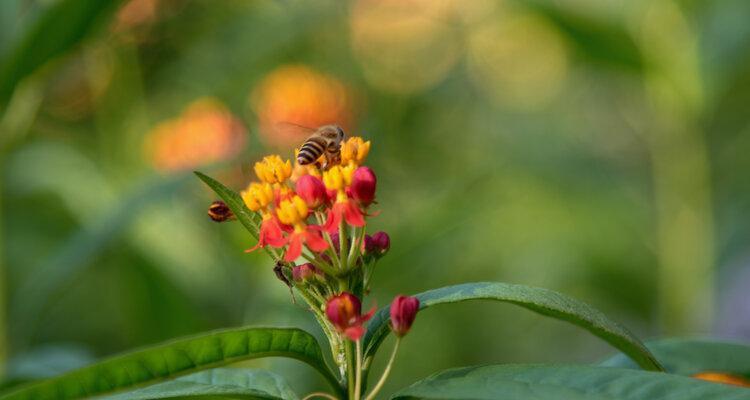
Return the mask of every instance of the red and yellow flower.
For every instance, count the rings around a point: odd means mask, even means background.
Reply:
[[[314,225],[307,225],[305,222],[308,217],[309,210],[304,200],[296,194],[289,199],[282,200],[276,210],[279,221],[294,228],[286,241],[288,248],[284,256],[284,261],[291,262],[297,259],[301,254],[303,244],[306,244],[309,249],[314,252],[320,252],[328,249],[328,244],[323,238],[318,227]]]

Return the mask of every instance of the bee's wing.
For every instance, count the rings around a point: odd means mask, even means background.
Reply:
[[[283,133],[288,136],[297,136],[301,137],[305,136],[309,136],[316,132],[316,129],[301,125],[291,122],[281,121],[283,122],[276,122],[273,127],[276,132]]]

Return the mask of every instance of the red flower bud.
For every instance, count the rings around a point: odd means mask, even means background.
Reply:
[[[299,265],[292,268],[292,277],[295,282],[308,282],[313,279],[322,275],[322,272],[317,269],[310,263],[304,263],[306,264]]]
[[[326,305],[326,314],[328,319],[339,332],[343,333],[350,339],[356,341],[364,334],[365,330],[362,325],[371,318],[375,310],[375,307],[365,315],[361,315],[361,303],[359,299],[351,293],[344,292],[329,299]]]
[[[373,171],[367,167],[359,167],[353,172],[351,187],[351,196],[365,207],[370,205],[373,202],[375,195],[377,179]]]
[[[296,183],[296,192],[305,202],[309,208],[316,208],[323,204],[327,201],[327,195],[324,183],[317,177],[310,175],[303,175]]]
[[[386,232],[380,231],[372,235],[372,240],[377,248],[380,254],[384,254],[389,250],[390,246],[390,240],[389,236]]]
[[[419,309],[419,301],[417,298],[408,296],[398,295],[394,299],[390,307],[391,326],[395,334],[400,337],[404,336],[409,331]]]
[[[364,240],[362,245],[364,254],[373,254],[378,251],[378,247],[376,242],[375,241],[372,236],[368,235],[365,235]]]

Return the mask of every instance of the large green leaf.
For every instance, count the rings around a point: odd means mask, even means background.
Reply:
[[[283,378],[276,374],[262,370],[226,368],[216,368],[181,377],[176,379],[128,392],[105,397],[106,400],[139,400],[213,396],[231,396],[231,398],[254,399],[275,399],[294,400],[298,398]]]
[[[12,94],[15,87],[22,79],[35,71],[49,60],[66,52],[88,34],[98,21],[113,11],[120,0],[61,0],[50,6],[36,22],[3,62],[0,68],[0,105],[4,104]]]
[[[445,287],[415,295],[420,301],[420,309],[439,304],[481,299],[494,300],[515,304],[544,315],[569,322],[586,329],[595,335],[603,339],[629,356],[643,368],[649,370],[662,370],[660,364],[641,342],[626,329],[608,318],[599,311],[584,303],[553,291],[545,289],[513,284],[493,282],[478,282]],[[365,339],[365,357],[372,357],[381,343],[390,332],[389,321],[390,307],[379,309],[369,324]]]
[[[194,173],[216,193],[227,205],[246,229],[257,239],[259,230],[259,215],[253,212],[247,208],[239,194],[233,191],[214,179],[200,172],[196,171]]]
[[[724,341],[719,341],[704,339],[689,339],[673,338],[650,342],[645,345],[664,366],[668,372],[681,375],[691,375],[701,372],[709,371],[729,373],[750,378],[750,346],[743,344]],[[622,354],[618,354],[601,363],[600,365],[607,366],[629,368],[638,368],[632,361]]]
[[[568,365],[490,365],[453,369],[438,373],[397,392],[391,399],[450,399],[495,400],[499,399],[558,400],[732,400],[750,399],[750,390],[744,388],[707,382],[691,378],[663,373],[614,368]]]
[[[86,367],[66,373],[57,377],[32,384],[0,397],[1,400],[14,400],[75,399],[110,393],[161,381],[198,371],[249,359],[274,356],[294,358],[309,364],[321,373],[335,389],[339,390],[338,381],[326,366],[319,345],[313,336],[303,330],[287,328],[235,328],[175,340],[151,347],[120,355]]]

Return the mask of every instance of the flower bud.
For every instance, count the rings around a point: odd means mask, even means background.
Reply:
[[[319,178],[311,175],[304,175],[296,182],[296,192],[306,203],[309,208],[316,208],[325,203],[327,199],[327,194],[325,186]]]
[[[292,276],[294,281],[300,283],[306,283],[317,277],[321,276],[321,271],[320,271],[310,263],[304,263],[306,264],[299,265],[292,268]]]
[[[361,301],[354,295],[347,292],[342,293],[329,299],[326,305],[326,315],[329,320],[339,332],[343,333],[351,340],[359,340],[364,333],[363,323],[371,318],[375,310],[375,307],[365,315],[361,315]]]
[[[390,240],[389,236],[386,232],[380,231],[372,235],[372,240],[378,251],[381,255],[386,253],[390,247]]]
[[[222,201],[219,200],[212,202],[208,209],[208,214],[211,219],[216,222],[223,222],[236,219],[235,215],[233,213],[229,207]]]
[[[378,250],[378,248],[377,244],[373,238],[373,237],[369,235],[365,235],[363,243],[363,253],[367,255],[371,254],[375,254]]]
[[[392,329],[397,336],[402,337],[408,333],[419,309],[419,302],[418,298],[400,295],[399,295],[394,298],[390,308],[391,324]]]
[[[351,196],[365,207],[370,205],[373,201],[375,196],[376,186],[377,179],[373,171],[367,167],[359,167],[353,172],[351,187]]]

